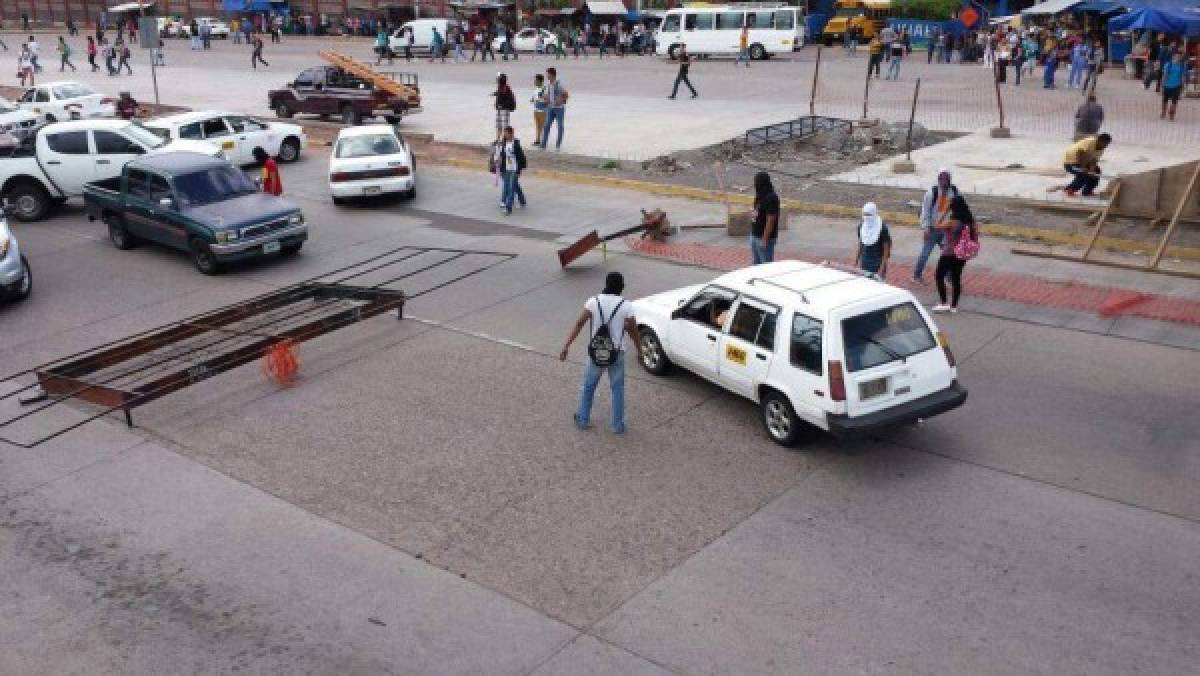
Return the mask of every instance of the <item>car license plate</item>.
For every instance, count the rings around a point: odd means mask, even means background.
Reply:
[[[281,247],[280,242],[276,241],[271,241],[263,244],[263,253],[265,254],[274,253],[280,251]]]
[[[885,377],[859,383],[859,400],[866,400],[886,394],[887,388],[888,378]]]
[[[381,190],[380,186],[367,186],[362,188],[363,194],[380,194]]]

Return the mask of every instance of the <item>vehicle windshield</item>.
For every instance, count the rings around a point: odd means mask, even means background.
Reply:
[[[231,166],[217,167],[175,177],[175,186],[179,199],[184,207],[208,204],[255,192],[258,190],[242,171]]]
[[[93,95],[96,92],[86,85],[75,83],[58,85],[51,88],[54,94],[56,99],[70,99]]]
[[[145,127],[140,123],[134,122],[124,129],[124,134],[148,148],[157,148],[163,146],[168,142],[169,134],[164,130],[155,130]]]
[[[867,369],[893,361],[900,360],[936,347],[936,342],[923,317],[912,303],[910,302],[872,311],[843,321],[842,327],[847,369],[851,372]]]
[[[398,140],[393,134],[385,133],[349,137],[339,140],[335,153],[336,158],[355,158],[396,154],[402,151]]]

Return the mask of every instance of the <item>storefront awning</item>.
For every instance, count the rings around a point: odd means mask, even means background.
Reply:
[[[107,8],[107,11],[113,13],[120,13],[132,11],[137,11],[140,9],[146,9],[151,8],[154,4],[154,0],[145,0],[141,2],[130,2],[114,6]]]
[[[1022,11],[1022,15],[1054,15],[1068,10],[1077,5],[1081,4],[1084,0],[1047,0]]]
[[[598,0],[593,2],[591,1],[587,2],[586,6],[590,14],[595,15],[610,15],[625,16],[628,11],[623,2]]]
[[[570,16],[574,14],[576,10],[573,8],[555,9],[551,8],[543,8],[535,11],[535,15],[540,16]]]

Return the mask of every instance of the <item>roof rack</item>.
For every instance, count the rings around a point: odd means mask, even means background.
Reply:
[[[833,280],[825,282],[801,289],[794,288],[772,281],[771,277],[758,277],[747,280],[749,284],[763,283],[783,290],[798,293],[805,304],[811,303],[806,297],[806,292],[842,283],[850,280],[846,278]],[[883,281],[876,273],[871,273],[852,266],[832,261],[824,260],[815,266],[833,269],[876,281]],[[792,274],[796,271],[780,272],[772,277]]]

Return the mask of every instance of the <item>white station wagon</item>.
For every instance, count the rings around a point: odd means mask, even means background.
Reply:
[[[753,266],[725,274],[706,284],[686,287],[636,300],[633,306],[643,346],[642,366],[652,374],[663,375],[675,363],[759,404],[766,431],[773,440],[786,446],[795,443],[807,425],[847,438],[883,427],[926,419],[962,405],[968,394],[958,383],[955,361],[944,335],[912,294],[841,266],[790,261]]]
[[[283,162],[293,162],[299,159],[302,151],[307,145],[307,137],[302,127],[295,124],[262,120],[243,114],[213,111],[179,113],[145,121],[143,126],[166,139],[203,140],[218,146],[233,164],[240,166],[255,163],[253,151],[260,147],[269,155]]]

